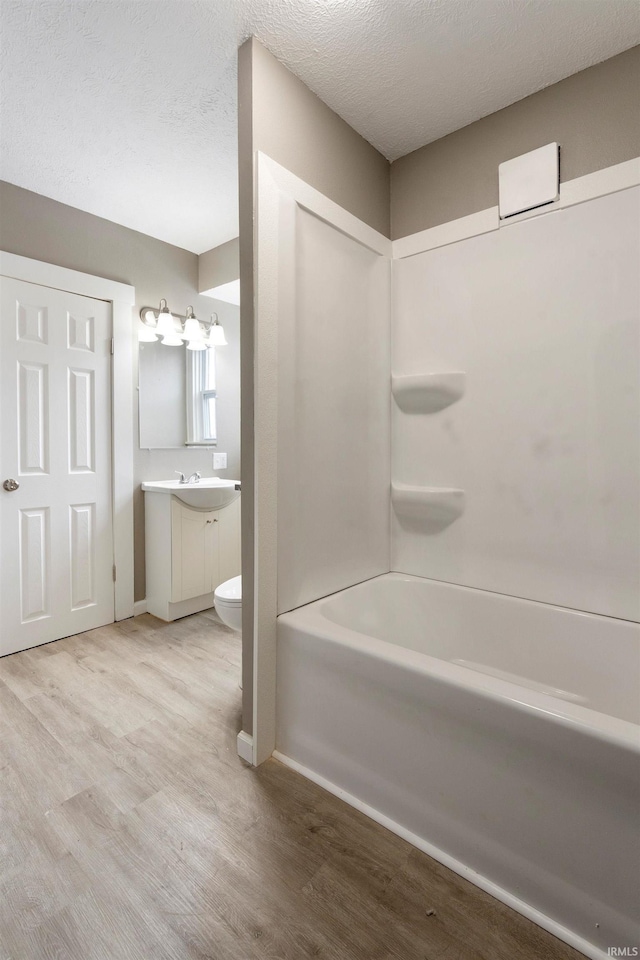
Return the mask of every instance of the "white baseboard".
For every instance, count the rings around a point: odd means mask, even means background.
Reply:
[[[276,750],[272,757],[294,770],[345,802],[478,887],[582,953],[591,960],[607,960],[607,954],[594,945],[558,923],[487,878],[410,831],[369,805],[310,769]]]
[[[144,600],[136,601],[134,602],[133,617],[139,616],[147,612],[147,603],[146,598]]]
[[[253,737],[244,731],[240,731],[237,737],[237,752],[239,757],[248,763],[253,764]]]

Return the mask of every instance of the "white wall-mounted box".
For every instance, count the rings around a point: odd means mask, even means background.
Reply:
[[[500,164],[498,169],[499,185],[499,215],[501,219],[556,201],[559,197],[559,145],[554,142]]]

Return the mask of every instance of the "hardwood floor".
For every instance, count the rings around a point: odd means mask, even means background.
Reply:
[[[254,771],[236,757],[235,738],[240,725],[239,640],[211,614],[200,614],[169,625],[147,615],[0,659],[0,911],[0,960],[304,960],[577,960],[581,955],[275,760]]]

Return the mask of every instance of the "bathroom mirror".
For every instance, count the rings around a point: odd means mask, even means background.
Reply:
[[[157,342],[139,344],[139,444],[141,449],[178,449],[185,446],[215,446],[217,441],[216,353],[215,348],[199,351],[189,351],[184,347],[169,347]]]
[[[141,449],[172,449],[185,447],[187,440],[186,389],[186,347],[168,347],[159,341],[139,344],[139,366],[138,389],[139,411],[139,444]]]

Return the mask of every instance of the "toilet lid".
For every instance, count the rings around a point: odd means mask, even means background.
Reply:
[[[214,595],[215,599],[230,605],[238,605],[242,603],[242,595],[241,576],[239,575],[219,585],[215,590]]]

